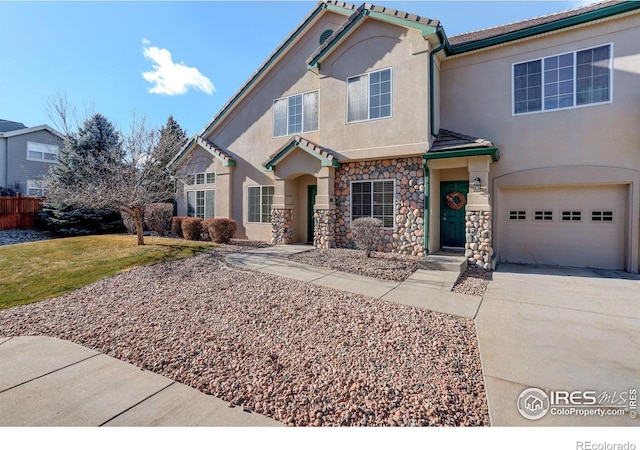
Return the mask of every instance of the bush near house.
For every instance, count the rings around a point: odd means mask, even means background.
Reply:
[[[173,203],[153,203],[145,206],[144,211],[144,222],[147,229],[155,232],[161,236],[167,236],[172,229]]]
[[[204,221],[204,226],[207,230],[212,241],[216,243],[229,243],[234,236],[237,229],[237,225],[235,220],[228,218],[212,218]]]
[[[203,231],[202,223],[204,219],[197,217],[184,217],[181,224],[182,234],[184,239],[196,241],[201,240],[201,236]]]
[[[172,234],[176,237],[182,238],[184,237],[182,231],[182,221],[186,218],[188,217],[185,216],[174,216],[173,218],[172,216],[171,228]]]
[[[383,222],[379,219],[372,217],[363,217],[354,220],[351,225],[351,228],[357,248],[365,251],[366,257],[370,257],[372,251],[376,249],[381,239],[380,232],[383,226]]]

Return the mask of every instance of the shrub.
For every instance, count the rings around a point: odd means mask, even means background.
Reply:
[[[74,236],[92,234],[100,234],[119,233],[125,230],[125,226],[122,218],[120,212],[107,210],[98,210],[90,208],[74,208],[70,206],[45,202],[43,206],[43,210],[39,213],[37,222],[38,228],[49,231],[58,236]]]
[[[148,229],[155,232],[161,236],[166,236],[172,229],[173,204],[169,203],[155,203],[151,204],[145,205],[144,212],[144,223],[147,228]]]
[[[234,237],[237,227],[235,220],[228,218],[211,218],[213,219],[208,219],[203,223],[208,230],[211,240],[216,243],[229,243],[232,238]]]
[[[198,217],[184,217],[181,225],[183,237],[188,240],[196,241],[201,239],[202,229],[202,225],[203,219]]]
[[[183,238],[182,225],[182,221],[187,217],[185,216],[174,216],[172,219],[171,226],[171,230],[172,232],[176,237]]]
[[[351,225],[351,229],[353,233],[357,248],[364,250],[367,258],[370,257],[372,251],[377,248],[381,238],[380,234],[383,224],[382,220],[372,217],[363,217],[354,220]]]

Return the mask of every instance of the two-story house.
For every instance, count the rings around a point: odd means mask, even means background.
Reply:
[[[43,196],[43,177],[47,175],[51,166],[57,161],[59,149],[63,146],[63,136],[48,125],[43,125],[31,127],[26,127],[23,123],[0,119],[0,186],[25,196],[33,196],[38,197]]]
[[[380,6],[351,4],[330,0],[319,3],[196,137],[191,138],[172,162],[181,180],[177,213],[205,217],[232,217],[238,224],[238,236],[281,243],[312,242],[320,248],[353,246],[350,224],[357,217],[372,216],[381,219],[385,229],[380,250],[422,255],[449,248],[462,248],[471,262],[489,269],[498,261],[594,267],[638,272],[640,245],[640,51],[640,3],[611,1],[448,38],[441,22]]]

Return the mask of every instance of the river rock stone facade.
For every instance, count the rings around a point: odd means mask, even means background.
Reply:
[[[293,215],[291,209],[274,209],[271,211],[272,219],[272,237],[271,244],[277,245],[282,244],[291,244],[293,241]]]
[[[492,236],[492,211],[466,211],[465,216],[466,223],[465,230],[465,237],[466,241],[465,248],[465,256],[468,260],[469,264],[489,270],[492,269],[491,259],[493,255]]]
[[[336,169],[335,180],[336,206],[335,223],[335,247],[355,248],[355,243],[350,229],[351,215],[351,181],[370,180],[395,180],[395,223],[393,229],[386,229],[381,232],[381,242],[377,251],[402,253],[417,256],[424,256],[424,172],[421,157],[412,157],[344,163],[340,169]]]
[[[314,211],[314,239],[313,243],[315,248],[327,249],[335,247],[335,210],[329,209],[324,210],[319,209]]]

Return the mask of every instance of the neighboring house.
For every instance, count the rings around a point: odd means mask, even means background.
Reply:
[[[63,136],[47,125],[28,127],[21,123],[0,119],[0,187],[10,189],[24,196],[41,197],[44,193],[42,183],[44,176],[48,174],[51,165],[56,163],[59,150],[63,145]]]
[[[206,217],[230,217],[238,221],[238,236],[280,243],[312,242],[319,248],[352,246],[351,220],[365,216],[380,217],[385,227],[381,250],[421,255],[449,248],[463,248],[471,262],[489,269],[497,262],[538,263],[639,271],[640,240],[640,46],[640,2],[606,2],[448,38],[440,22],[379,6],[328,1],[319,3],[199,134],[189,141],[172,162],[180,178],[178,214]]]

